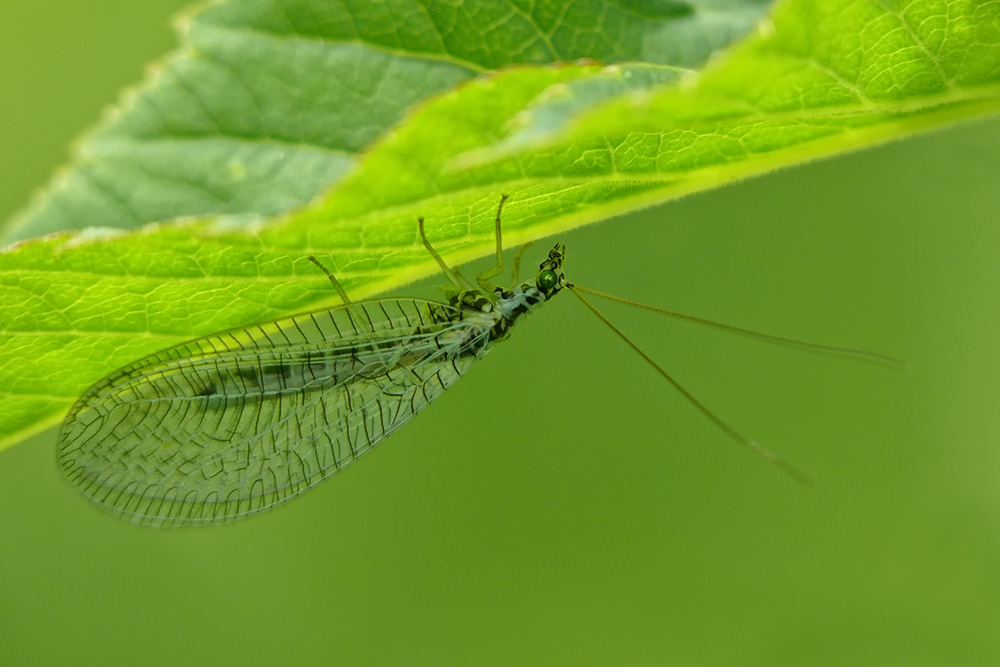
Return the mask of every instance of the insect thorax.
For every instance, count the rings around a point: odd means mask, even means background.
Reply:
[[[496,340],[504,338],[508,335],[510,329],[520,317],[534,310],[547,300],[547,296],[534,285],[527,283],[509,290],[499,288],[495,289],[496,309],[500,313],[491,333],[491,339]]]
[[[501,340],[507,337],[511,328],[520,317],[541,305],[548,298],[536,286],[526,283],[509,290],[497,287],[493,293],[477,290],[464,290],[449,297],[450,309],[432,309],[431,313],[436,322],[462,320],[474,325],[470,327],[468,335],[475,336],[475,332],[490,331],[489,342]]]

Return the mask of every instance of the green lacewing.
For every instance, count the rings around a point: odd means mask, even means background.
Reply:
[[[475,286],[443,261],[426,237],[422,218],[417,222],[424,245],[451,282],[444,289],[448,302],[411,298],[383,298],[352,302],[335,277],[311,256],[344,300],[342,305],[192,340],[131,363],[93,384],[72,407],[58,434],[57,457],[60,470],[90,501],[122,518],[145,525],[170,526],[224,523],[265,511],[289,500],[336,473],[373,448],[437,398],[498,343],[508,337],[515,323],[567,288],[698,409],[737,442],[763,456],[800,481],[808,481],[785,461],[737,432],[698,401],[596,309],[583,293],[612,299],[690,321],[773,342],[899,366],[898,360],[862,351],[802,343],[638,303],[574,285],[563,276],[565,246],[556,244],[542,261],[533,282],[516,283],[523,246],[514,262],[514,284],[506,289],[491,282],[503,269],[500,221],[505,195],[495,213],[496,267],[479,275]]]

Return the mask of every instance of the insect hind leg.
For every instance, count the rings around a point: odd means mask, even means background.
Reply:
[[[352,303],[350,298],[340,283],[330,271],[313,256],[308,256],[307,259],[317,266],[328,278],[338,293],[344,303]]]

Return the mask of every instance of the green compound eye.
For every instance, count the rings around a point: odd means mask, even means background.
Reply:
[[[555,287],[558,282],[558,277],[554,271],[550,270],[543,270],[538,274],[537,281],[537,285],[542,291],[547,291]]]

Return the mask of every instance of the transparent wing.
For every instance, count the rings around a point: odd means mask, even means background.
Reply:
[[[158,525],[225,522],[265,510],[287,500],[343,468],[384,439],[442,393],[487,349],[489,325],[477,319],[463,319],[459,310],[445,304],[413,299],[384,299],[350,304],[328,311],[308,313],[251,329],[236,330],[192,341],[124,367],[92,386],[72,408],[59,433],[58,462],[67,477],[97,504],[134,522]]]

